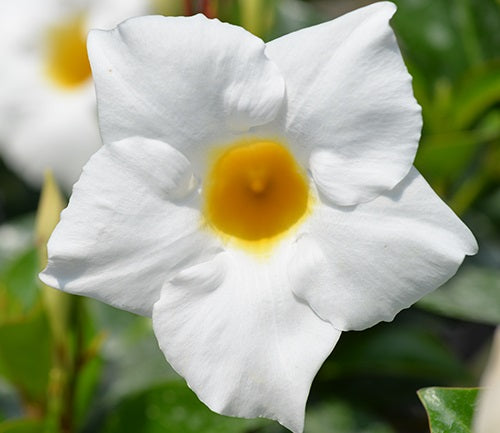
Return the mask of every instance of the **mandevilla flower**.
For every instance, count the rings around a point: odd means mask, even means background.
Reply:
[[[40,278],[49,285],[68,292],[94,297],[111,305],[153,318],[154,331],[166,358],[208,407],[224,415],[273,418],[296,433],[303,430],[305,405],[312,380],[344,330],[360,330],[394,318],[395,314],[452,277],[466,254],[474,254],[478,246],[471,232],[434,193],[412,164],[420,137],[421,111],[412,94],[411,82],[388,21],[395,11],[395,5],[382,1],[332,21],[293,33],[266,44],[243,29],[203,17],[178,18],[151,16],[128,20],[112,31],[92,31],[87,44],[96,85],[103,145],[86,166],[49,244],[49,265]]]
[[[151,12],[147,0],[0,0],[0,58],[6,61],[0,71],[0,153],[7,163],[23,178],[34,185],[41,185],[45,169],[50,168],[68,192],[80,175],[82,166],[101,145],[95,106],[95,93],[85,43],[87,33],[90,28],[111,28],[128,17]]]

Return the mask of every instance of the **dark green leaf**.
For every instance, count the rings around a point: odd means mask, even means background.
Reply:
[[[431,429],[431,433],[471,433],[471,427],[474,410],[478,392],[478,388],[445,388],[433,387],[419,390],[418,394],[427,412]]]
[[[496,324],[500,324],[500,270],[480,267],[469,266],[463,268],[452,280],[434,292],[428,295],[418,302],[418,306],[442,315],[460,319],[484,323]]]
[[[382,324],[361,333],[345,333],[326,364],[321,369],[318,378],[333,379],[344,377],[362,375],[425,379],[437,382],[462,380],[470,376],[467,371],[454,355],[430,329],[419,322],[415,323],[403,323],[396,325],[390,324]]]
[[[245,432],[249,428],[259,426],[266,421],[260,420],[249,420],[227,417],[216,414],[209,410],[183,382],[177,381],[156,387],[126,398],[117,407],[113,409],[102,433],[122,433],[126,431],[148,433],[234,433]]]
[[[307,405],[304,433],[394,433],[394,429],[361,407],[356,407],[346,402],[339,400],[327,400],[315,405]],[[270,423],[270,424],[258,430],[257,433],[288,433],[290,431],[276,423]]]

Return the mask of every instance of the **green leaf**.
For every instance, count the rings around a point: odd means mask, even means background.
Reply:
[[[17,257],[6,266],[0,274],[0,306],[2,309],[2,315],[0,318],[0,323],[11,318],[24,314],[29,310],[33,308],[39,296],[39,289],[37,277],[38,269],[38,257],[36,249],[32,248]]]
[[[128,397],[119,403],[117,407],[113,409],[102,432],[107,433],[121,433],[125,431],[151,433],[162,433],[166,432],[173,433],[239,433],[261,425],[266,421],[260,420],[248,420],[228,417],[216,414],[208,409],[182,381],[176,381],[159,386]]]
[[[393,433],[394,431],[389,425],[379,420],[362,409],[340,401],[329,401],[315,406],[313,406],[306,411],[305,433],[322,433],[326,432],[339,433],[369,432],[370,433]]]
[[[386,423],[363,408],[338,399],[329,399],[317,404],[308,404],[306,411],[305,424],[304,433],[395,433],[394,429]],[[259,433],[288,433],[290,431],[276,423],[271,423],[268,425],[256,431]]]
[[[180,378],[166,361],[164,355],[160,350],[153,332],[150,319],[117,309],[98,301],[88,300],[87,304],[92,315],[96,327],[107,334],[102,350],[102,356],[112,374],[111,383],[104,394],[100,396],[105,404],[113,403],[127,395],[132,394],[151,387]],[[141,369],[137,369],[137,365],[141,365]]]
[[[477,135],[470,132],[453,132],[437,134],[427,135],[422,138],[422,142],[416,157],[415,165],[430,182],[442,179],[453,180],[462,175],[463,171],[471,162],[473,156],[477,150],[479,144]]]
[[[468,128],[490,108],[500,101],[500,61],[494,61],[484,65],[479,69],[470,73],[465,77],[464,82],[457,93],[452,109],[454,127],[458,129],[464,129]]]
[[[427,411],[431,433],[471,433],[471,428],[475,405],[478,393],[478,388],[448,388],[432,387],[422,389],[418,391],[418,395]]]
[[[467,54],[461,39],[460,31],[461,27],[456,17],[463,14],[461,2],[454,4],[454,14],[450,13],[449,0],[395,0],[398,10],[391,22],[395,30],[405,55],[423,74],[429,78],[429,88],[433,87],[431,80],[438,80],[447,77],[454,81],[466,68],[468,63]]]
[[[432,312],[459,319],[491,324],[500,324],[500,270],[488,268],[484,268],[472,266],[468,266],[461,269],[457,275],[449,282],[417,303],[418,306]]]
[[[89,360],[83,368],[79,370],[76,380],[75,395],[74,399],[75,401],[74,408],[75,424],[78,426],[83,426],[94,398],[101,377],[102,367],[102,361],[99,357],[95,357],[91,360]]]
[[[13,420],[7,421],[0,423],[0,433],[43,433],[43,422],[39,420],[23,419],[18,420]]]
[[[51,351],[52,343],[47,318],[43,310],[37,309],[30,314],[11,322],[0,324],[0,373],[3,377],[17,388],[24,400],[37,402],[43,405],[46,399],[48,379],[51,362]]]
[[[467,370],[437,336],[432,333],[429,326],[419,321],[415,323],[382,324],[361,333],[345,333],[340,340],[333,354],[319,372],[318,379],[333,379],[351,377],[357,377],[361,375],[424,379],[436,382],[463,380],[469,377]]]

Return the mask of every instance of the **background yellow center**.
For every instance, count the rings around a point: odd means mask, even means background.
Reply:
[[[205,213],[210,224],[225,234],[246,241],[254,241],[272,238],[292,227],[305,213],[308,207],[309,191],[306,177],[290,153],[283,145],[270,141],[259,141],[254,143],[233,146],[216,159],[205,185]]]
[[[48,33],[46,65],[49,77],[57,84],[63,87],[74,87],[79,85],[90,77],[91,71],[86,48],[86,35],[83,28],[83,19],[79,16],[72,20],[50,29]]]

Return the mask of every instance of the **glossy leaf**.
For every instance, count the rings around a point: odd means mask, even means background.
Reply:
[[[475,405],[478,393],[478,388],[445,388],[433,387],[419,390],[418,395],[427,411],[431,433],[471,433],[471,428]]]
[[[439,289],[423,298],[417,305],[422,308],[429,310],[436,313],[455,318],[483,323],[496,324],[500,324],[500,270],[496,269],[469,266],[464,268],[450,281]]]
[[[117,407],[112,410],[109,418],[102,433],[121,433],[125,431],[135,432],[160,433],[168,432],[173,433],[241,433],[267,422],[262,420],[248,420],[223,416],[210,411],[182,381],[175,381],[147,390],[124,399]]]

